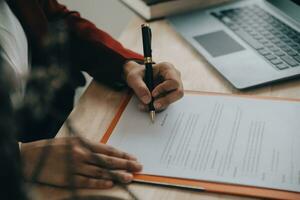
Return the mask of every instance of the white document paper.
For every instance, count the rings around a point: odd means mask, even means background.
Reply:
[[[121,117],[108,142],[107,143],[136,156],[144,167],[142,174],[164,176],[235,184],[300,192],[300,102],[257,99],[252,99],[243,97],[187,94],[184,98],[171,106],[163,112],[157,114],[155,123],[151,124],[148,113],[138,111],[136,98],[132,98]]]

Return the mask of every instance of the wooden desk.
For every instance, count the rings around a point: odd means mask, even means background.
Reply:
[[[153,52],[156,62],[163,61],[168,61],[176,64],[177,68],[181,71],[185,89],[192,90],[231,93],[244,93],[256,95],[284,97],[300,98],[300,80],[295,80],[275,85],[251,90],[244,92],[237,91],[227,82],[195,51],[176,33],[165,20],[154,22],[151,25],[153,31]],[[115,114],[124,92],[117,92],[96,83],[93,81],[70,116],[75,126],[83,137],[95,142],[99,141]],[[197,200],[201,199],[210,200],[223,200],[227,199],[234,200],[248,200],[253,198],[237,197],[219,194],[213,194],[188,190],[133,183],[129,187],[140,199],[147,200],[167,199],[174,200]],[[142,46],[140,30],[140,25],[144,22],[138,18],[134,18],[125,30],[119,39],[125,46],[138,52],[142,52]],[[65,191],[46,187],[40,187],[36,188],[41,197],[49,200],[54,199],[60,199],[69,193]],[[125,193],[116,188],[111,190],[101,191],[90,190],[86,191],[82,191],[82,193],[96,194],[103,193],[126,198]],[[58,135],[59,137],[66,136],[66,132],[63,126]]]

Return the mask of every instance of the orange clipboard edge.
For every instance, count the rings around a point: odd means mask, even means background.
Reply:
[[[120,107],[118,108],[117,112],[109,126],[106,131],[102,138],[101,137],[100,143],[102,143],[106,144],[108,141],[113,131],[121,117],[121,116],[130,100],[132,96],[132,92],[130,91],[129,90],[121,101]]]
[[[291,192],[279,190],[262,188],[232,184],[220,183],[205,181],[186,179],[159,176],[139,174],[134,174],[134,181],[136,182],[149,183],[161,185],[167,185],[184,188],[188,188],[201,190],[209,192],[236,195],[252,197],[286,200],[300,200],[300,193],[296,192]],[[221,93],[208,92],[194,91],[185,91],[185,93],[196,95],[207,95],[222,96],[226,96],[255,99],[285,101],[300,102],[300,99],[287,98],[273,97],[257,96],[249,95],[240,95]],[[126,108],[132,96],[132,92],[128,92],[123,99],[117,112],[107,130],[102,138],[100,142],[103,143],[107,143],[122,114]]]
[[[195,189],[208,192],[214,193],[218,193],[235,195],[251,197],[262,198],[272,199],[285,200],[300,200],[300,193],[294,192],[283,191],[279,190],[262,188],[232,184],[220,183],[205,181],[186,179],[175,178],[159,176],[137,174],[133,176],[135,182],[149,183],[161,185],[167,185],[174,186],[182,188],[186,188]]]

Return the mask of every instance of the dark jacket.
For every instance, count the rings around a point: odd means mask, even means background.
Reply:
[[[70,34],[70,38],[71,50],[69,56],[72,68],[72,77],[74,77],[74,83],[72,87],[67,87],[58,92],[54,105],[60,110],[64,117],[59,119],[51,114],[38,122],[34,122],[30,119],[25,117],[22,121],[22,133],[20,136],[20,141],[30,141],[43,138],[53,137],[57,132],[64,121],[72,109],[74,93],[76,87],[85,84],[84,79],[80,71],[86,71],[97,81],[113,86],[119,85],[122,81],[123,66],[126,61],[131,60],[139,60],[144,59],[140,55],[129,50],[123,47],[119,42],[115,40],[109,35],[96,27],[90,22],[80,17],[78,12],[68,10],[66,7],[60,4],[55,0],[7,0],[9,5],[21,23],[25,31],[28,41],[32,57],[32,68],[45,66],[48,54],[43,50],[43,42],[48,34],[54,34],[48,30],[50,25],[58,21],[64,21]]]

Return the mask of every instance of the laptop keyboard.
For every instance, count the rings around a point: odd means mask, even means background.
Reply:
[[[211,13],[215,17],[227,26],[254,49],[277,69],[282,70],[300,66],[300,34],[295,30],[256,5],[241,8],[229,9]]]

